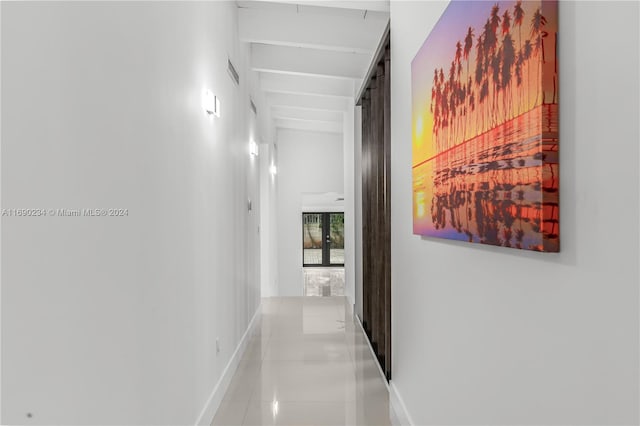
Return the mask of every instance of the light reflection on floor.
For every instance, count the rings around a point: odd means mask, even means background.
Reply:
[[[344,274],[344,268],[337,268],[325,267],[319,268],[305,267],[303,272],[304,276],[304,296],[344,296],[345,279]]]

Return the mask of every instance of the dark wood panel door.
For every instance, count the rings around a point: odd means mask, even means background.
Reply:
[[[387,379],[391,379],[391,249],[390,154],[390,44],[387,36],[386,44],[380,52],[360,101],[362,109],[362,213],[363,291],[363,326]]]

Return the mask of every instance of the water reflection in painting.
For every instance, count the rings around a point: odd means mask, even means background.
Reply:
[[[559,249],[558,101],[556,48],[557,32],[557,3],[546,1],[507,1],[494,3],[471,1],[452,1],[412,63],[414,233],[424,235],[524,249],[555,252]]]

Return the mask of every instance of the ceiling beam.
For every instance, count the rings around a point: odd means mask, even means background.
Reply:
[[[354,0],[278,0],[278,3],[293,4],[312,6],[349,9],[355,9],[389,13],[390,9],[390,0],[370,0],[366,1]],[[257,0],[261,2],[266,0]]]
[[[313,121],[290,119],[276,119],[274,122],[276,128],[287,129],[292,129],[310,131],[319,132],[342,133],[343,129],[342,123],[331,122]]]
[[[291,119],[313,121],[318,121],[342,123],[344,113],[336,111],[317,110],[307,109],[303,109],[292,107],[272,107],[271,114],[272,118],[277,119]]]
[[[251,44],[251,68],[256,71],[318,76],[328,76],[351,79],[360,79],[368,69],[371,55],[362,54],[290,47],[261,44]]]
[[[292,107],[306,109],[345,112],[352,104],[350,98],[327,97],[310,95],[299,95],[275,93],[271,93],[266,96],[267,104],[273,107],[279,106],[286,107]]]
[[[331,50],[372,54],[379,41],[380,35],[384,30],[388,19],[366,19],[341,16],[329,16],[311,13],[294,13],[254,8],[240,8],[239,12],[239,35],[241,41],[248,42],[297,47],[306,47]]]
[[[352,97],[354,93],[354,88],[360,86],[360,80],[353,80],[297,75],[288,75],[272,73],[260,73],[260,85],[262,90],[266,92],[297,94],[304,94],[326,96]]]

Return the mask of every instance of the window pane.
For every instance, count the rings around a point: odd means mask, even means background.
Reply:
[[[303,214],[303,258],[304,264],[321,265],[322,263],[322,214]]]
[[[330,264],[344,264],[344,213],[332,213],[330,216],[330,244],[329,248],[330,254]]]

